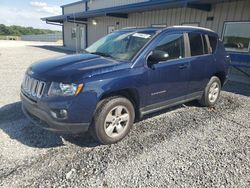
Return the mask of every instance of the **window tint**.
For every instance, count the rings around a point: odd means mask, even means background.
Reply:
[[[167,36],[159,43],[155,49],[156,50],[160,50],[165,52],[168,53],[169,57],[168,59],[176,59],[183,58],[184,56],[184,41],[183,34],[172,34]]]
[[[224,26],[223,38],[224,44],[224,45],[227,51],[244,52],[249,52],[250,46],[250,22],[226,22]]]
[[[217,47],[217,37],[209,36],[208,36],[211,48],[212,48],[212,53],[214,53]]]
[[[206,37],[205,35],[202,35],[203,44],[204,50],[204,54],[209,54],[208,46],[207,42]]]
[[[198,33],[189,33],[188,36],[189,36],[190,44],[191,56],[194,56],[203,55],[203,45],[201,35]]]

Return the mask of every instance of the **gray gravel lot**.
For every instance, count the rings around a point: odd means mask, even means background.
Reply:
[[[227,84],[217,105],[213,108],[203,108],[194,102],[172,108],[147,117],[135,125],[128,137],[116,144],[108,146],[98,145],[87,133],[81,137],[66,135],[60,135],[42,130],[28,121],[21,112],[19,94],[19,89],[25,69],[33,62],[37,60],[54,56],[62,55],[65,53],[48,50],[49,47],[45,47],[38,44],[22,43],[7,45],[0,40],[0,155],[0,187],[250,187],[250,86],[231,82]]]

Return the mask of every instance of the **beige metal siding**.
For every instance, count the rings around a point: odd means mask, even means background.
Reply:
[[[74,50],[79,50],[81,45],[80,42],[80,28],[85,26],[82,24],[76,24],[68,22],[65,22],[64,25],[64,44],[66,48]],[[72,28],[76,28],[76,38],[72,38],[71,33],[72,35]]]
[[[250,20],[250,0],[240,0],[242,1],[229,2],[214,4],[211,11],[209,12],[188,8],[179,8],[150,11],[139,13],[135,13],[129,14],[129,18],[125,19],[110,17],[98,17],[94,19],[97,20],[97,25],[93,25],[89,22],[88,29],[88,44],[91,44],[99,38],[107,34],[107,27],[110,25],[116,26],[117,30],[125,27],[142,26],[150,26],[153,24],[165,24],[168,26],[185,24],[186,23],[198,23],[202,27],[206,27],[212,29],[217,32],[221,36],[223,30],[223,26],[225,21],[235,21]],[[207,21],[207,17],[214,17],[214,21]],[[119,21],[119,25],[115,24]],[[97,2],[100,0],[96,0]]]
[[[88,6],[89,10],[92,10],[104,8],[117,6],[129,4],[142,2],[147,1],[149,0],[91,0],[88,2]]]
[[[64,26],[63,24],[64,30],[64,46],[69,49],[76,50],[78,50],[80,47],[80,39],[79,34],[80,30],[79,28],[84,26],[85,25],[71,23],[69,22],[64,22]],[[64,14],[69,14],[73,13],[82,12],[85,10],[85,3],[81,2],[77,3],[79,4],[75,4],[63,7],[64,11]],[[72,38],[71,33],[72,35],[72,28],[76,28],[76,38]]]
[[[64,9],[64,14],[68,14],[72,13],[81,12],[85,11],[85,3],[81,2],[77,4],[76,4],[63,7]]]
[[[65,47],[72,49],[75,49],[76,46],[75,43],[76,42],[75,39],[72,38],[71,35],[72,28],[76,27],[75,26],[75,24],[67,22],[65,22],[64,25],[64,43]]]

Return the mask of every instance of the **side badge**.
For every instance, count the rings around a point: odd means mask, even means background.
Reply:
[[[166,90],[163,90],[158,92],[152,93],[151,92],[151,96],[159,95],[162,94],[166,93]]]

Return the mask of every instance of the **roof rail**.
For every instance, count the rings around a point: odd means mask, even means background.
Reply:
[[[137,26],[133,27],[125,27],[121,29],[132,29],[141,28],[139,27],[135,27]]]
[[[191,26],[179,25],[174,25],[176,26],[171,26],[167,28],[187,28],[200,29],[212,32],[216,32],[208,28],[195,26]]]

